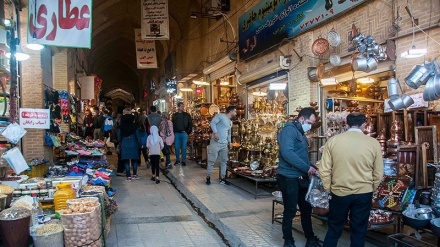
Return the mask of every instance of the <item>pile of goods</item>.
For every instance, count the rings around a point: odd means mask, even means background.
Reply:
[[[394,217],[392,212],[381,210],[371,210],[370,213],[368,225],[368,227],[371,227],[371,225],[383,224],[387,224],[392,222],[394,221]]]

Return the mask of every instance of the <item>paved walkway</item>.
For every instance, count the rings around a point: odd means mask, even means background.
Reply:
[[[111,220],[111,230],[107,240],[108,246],[228,246],[283,246],[283,241],[280,223],[271,224],[272,197],[254,199],[253,195],[231,185],[220,185],[218,179],[218,169],[214,169],[211,186],[205,185],[206,170],[197,165],[193,162],[189,161],[185,167],[179,166],[175,167],[165,176],[161,174],[161,183],[156,185],[150,178],[152,172],[146,170],[144,163],[139,172],[142,179],[130,182],[125,181],[125,177],[114,177],[111,186],[118,190],[115,198],[119,206],[118,210]],[[377,246],[388,246],[386,242],[386,235],[378,233],[369,233],[370,239],[373,243],[367,243],[366,247]],[[324,239],[327,227],[324,222],[314,219],[314,231],[320,239]],[[297,246],[305,246],[305,239],[300,231],[293,231]],[[349,246],[349,237],[348,232],[344,232],[338,246]],[[294,220],[294,228],[301,229],[299,220]],[[110,164],[115,164],[115,154],[109,157]],[[275,212],[282,213],[282,206],[277,206]],[[249,182],[245,182],[247,186],[254,186]]]

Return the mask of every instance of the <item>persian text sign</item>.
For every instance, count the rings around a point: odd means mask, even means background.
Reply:
[[[168,0],[142,0],[141,3],[142,12],[141,21],[142,39],[167,40],[169,39],[169,25],[168,4]]]
[[[50,127],[50,110],[48,109],[42,109],[24,108],[20,108],[20,115],[19,120],[20,124],[23,128],[44,129],[49,129]]]
[[[136,59],[137,67],[138,69],[142,69],[157,68],[157,60],[155,46],[155,40],[143,40],[141,36],[141,29],[135,29],[135,33],[136,53]]]
[[[92,0],[29,0],[28,3],[28,27],[27,38],[28,42],[32,41],[34,36],[38,44],[68,47],[91,48],[92,18]]]
[[[367,0],[326,1],[324,0],[263,0],[239,17],[239,41],[240,59],[247,59],[263,51],[280,43],[283,39],[293,37],[333,17],[338,14]]]

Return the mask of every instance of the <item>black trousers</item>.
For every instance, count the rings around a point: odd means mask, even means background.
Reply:
[[[159,173],[160,155],[150,155],[150,160],[152,172],[153,176],[159,177]]]
[[[279,175],[278,174],[277,179],[278,185],[282,193],[284,208],[282,225],[283,239],[289,241],[289,240],[293,241],[292,230],[292,221],[296,214],[298,205],[301,213],[301,223],[304,234],[306,238],[314,237],[315,235],[312,228],[312,223],[311,218],[312,208],[309,202],[306,201],[305,198],[308,188],[301,188],[298,178],[289,178]]]
[[[144,148],[140,148],[140,156],[141,154],[144,158],[146,164],[148,161],[147,149],[145,146]],[[141,156],[139,159],[139,162],[141,162]]]
[[[368,226],[368,221],[371,208],[372,192],[368,193],[348,195],[349,196],[338,196],[333,193],[329,205],[328,230],[324,242],[324,247],[336,247],[338,240],[340,237],[348,215],[350,220],[350,233],[351,247],[363,247],[365,243],[365,239]]]

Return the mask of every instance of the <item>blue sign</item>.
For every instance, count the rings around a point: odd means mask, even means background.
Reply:
[[[278,44],[284,39],[293,37],[363,2],[368,0],[262,0],[248,11],[239,17],[239,49],[240,59],[245,60]]]

